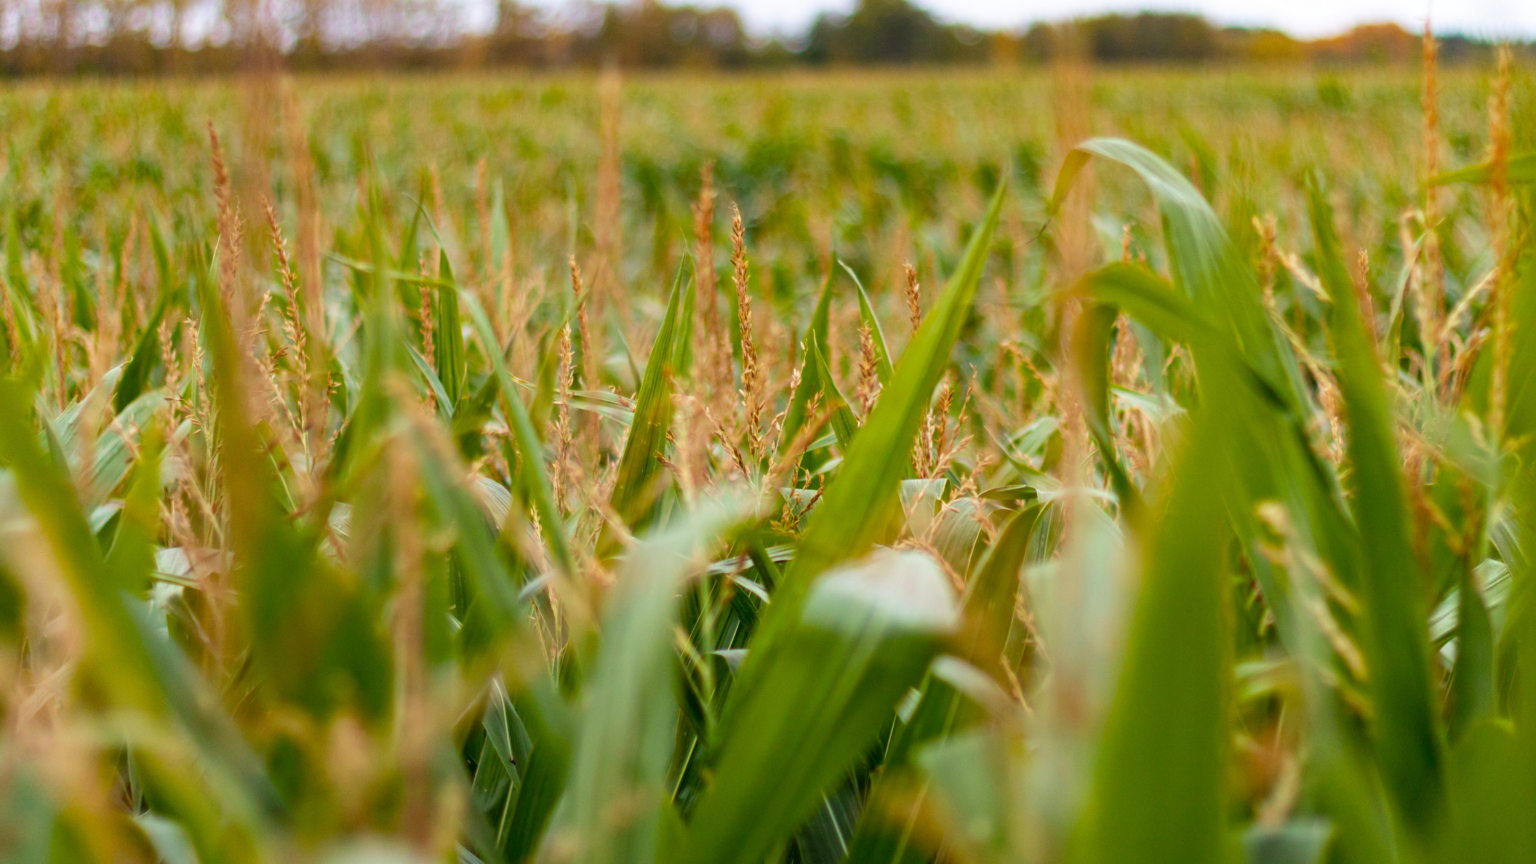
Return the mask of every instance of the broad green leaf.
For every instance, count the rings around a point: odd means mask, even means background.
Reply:
[[[1231,365],[1201,370],[1205,399],[1171,474],[1165,498],[1155,507],[1146,542],[1141,582],[1113,701],[1099,744],[1091,794],[1077,831],[1078,859],[1083,862],[1221,862],[1225,840],[1226,724],[1232,673],[1224,544],[1227,522],[1220,502],[1231,502],[1235,489],[1232,462],[1237,456],[1230,428],[1216,408],[1240,387]]]
[[[849,851],[848,864],[881,864],[907,860],[923,851],[912,847],[916,816],[912,809],[886,803],[901,800],[901,790],[917,783],[907,765],[913,751],[932,741],[948,737],[959,717],[961,697],[954,688],[930,675],[923,685],[918,706],[910,720],[899,724],[887,749],[880,774],[875,778]],[[1010,517],[966,588],[963,604],[966,637],[961,639],[960,651],[986,670],[1000,670],[1001,654],[1015,610],[1021,567],[1042,508],[1038,503]],[[906,818],[892,819],[893,814],[903,814]]]
[[[608,598],[601,628],[602,640],[586,689],[573,758],[567,804],[569,824],[564,829],[577,849],[575,860],[581,864],[641,864],[656,860],[661,807],[667,795],[666,776],[674,733],[676,699],[673,693],[673,634],[677,613],[677,591],[682,580],[708,562],[699,557],[736,517],[729,508],[708,507],[691,519],[629,550],[621,565],[614,594]]]
[[[610,503],[636,530],[648,524],[655,500],[661,491],[657,486],[663,467],[661,459],[674,411],[672,396],[678,381],[689,374],[695,292],[694,280],[683,280],[681,270],[671,292],[663,320],[652,349],[636,399],[634,418],[626,438]]]
[[[1015,615],[1020,575],[1031,540],[1045,505],[1035,503],[1012,515],[1002,527],[967,586],[964,599],[967,628],[973,648],[970,653],[972,660],[985,668],[997,659],[992,654],[1000,652]]]
[[[1478,589],[1473,571],[1462,567],[1458,589],[1457,644],[1455,665],[1452,673],[1451,692],[1452,713],[1449,733],[1456,738],[1477,719],[1492,713],[1496,707],[1495,692],[1495,660],[1492,628],[1488,610]]]
[[[1088,429],[1108,472],[1123,513],[1129,521],[1138,521],[1142,507],[1140,491],[1120,461],[1111,424],[1109,368],[1111,346],[1110,341],[1118,310],[1111,306],[1096,305],[1080,311],[1072,344],[1076,355],[1077,373],[1074,377],[1082,390],[1082,405]]]
[[[1201,368],[1230,367],[1247,385],[1241,394],[1242,400],[1227,406],[1237,420],[1257,418],[1255,432],[1262,435],[1268,412],[1282,403],[1262,378],[1243,361],[1235,346],[1217,326],[1206,319],[1193,304],[1173,289],[1172,285],[1139,266],[1111,264],[1087,274],[1076,289],[1086,296],[1122,309],[1162,337],[1191,346]],[[1294,651],[1298,647],[1289,591],[1262,555],[1252,557],[1258,580],[1274,614],[1282,638]],[[1251,509],[1247,505],[1234,507],[1232,515],[1246,543],[1252,547],[1258,531]],[[1262,477],[1248,478],[1248,501],[1265,501],[1277,484]],[[1260,472],[1278,472],[1282,467],[1263,463],[1257,467]],[[1316,491],[1298,483],[1297,497]],[[1238,464],[1252,466],[1253,460],[1240,460]]]
[[[858,792],[852,785],[846,784],[835,792],[823,796],[821,803],[795,834],[794,843],[803,864],[841,864],[847,856],[860,809]]]
[[[141,641],[117,580],[112,578],[70,482],[37,446],[37,437],[30,425],[29,396],[19,382],[0,378],[0,459],[13,473],[19,493],[55,552],[63,575],[76,600],[88,636],[85,647],[90,672],[119,704],[160,715],[167,709],[162,683],[156,680],[149,652]]]
[[[1052,200],[1053,210],[1064,199],[1078,173],[1092,155],[1115,162],[1134,170],[1151,191],[1159,206],[1175,286],[1199,306],[1212,309],[1230,330],[1231,335],[1256,372],[1283,398],[1288,409],[1296,411],[1310,402],[1292,354],[1264,311],[1256,279],[1238,255],[1219,220],[1198,190],[1162,159],[1139,145],[1124,140],[1099,138],[1082,143],[1070,153],[1061,170]]]
[[[820,383],[823,405],[832,411],[831,424],[839,445],[846,452],[858,429],[858,423],[832,375],[819,343],[813,340],[808,343],[807,360]]]
[[[808,593],[774,663],[763,667],[761,684],[746,695],[738,710],[738,726],[723,743],[713,767],[714,779],[693,813],[681,860],[693,864],[759,861],[813,811],[829,788],[873,741],[881,726],[889,722],[898,701],[919,679],[942,643],[959,625],[959,613],[951,587],[937,564],[923,553],[882,551],[824,575]],[[784,760],[786,752],[796,752],[796,759]]]
[[[119,487],[131,468],[141,433],[156,422],[155,418],[167,402],[163,391],[151,391],[141,395],[116,415],[96,439],[87,500],[83,503],[93,508],[100,505]]]
[[[1536,823],[1528,817],[1536,806],[1536,793],[1529,770],[1532,763],[1526,746],[1519,742],[1506,722],[1486,716],[1469,726],[1452,751],[1448,761],[1452,827],[1441,858],[1443,862],[1487,862],[1491,864],[1511,864],[1531,861],[1532,848],[1536,848]]]
[[[161,461],[163,446],[163,437],[158,429],[152,429],[143,437],[138,458],[106,560],[108,567],[120,580],[123,588],[138,597],[143,597],[149,584],[149,578],[155,567],[154,541],[160,532]]]
[[[1323,861],[1334,829],[1327,821],[1314,818],[1300,818],[1273,827],[1256,824],[1244,832],[1242,840],[1248,864],[1319,864]]]
[[[474,589],[473,598],[480,607],[474,619],[492,628],[490,633],[473,635],[495,637],[520,630],[524,608],[512,576],[495,547],[495,540],[472,493],[449,479],[461,475],[462,471],[446,464],[429,440],[418,430],[413,437],[424,492],[439,520],[453,529],[455,542],[453,549],[457,561]]]
[[[1332,334],[1349,433],[1348,456],[1352,471],[1353,502],[1363,550],[1362,597],[1364,608],[1365,653],[1375,711],[1374,737],[1382,774],[1409,827],[1421,832],[1431,829],[1442,804],[1443,754],[1430,669],[1426,616],[1421,592],[1422,576],[1412,547],[1409,512],[1394,430],[1394,414],[1367,323],[1363,319],[1339,251],[1330,206],[1319,188],[1311,189],[1310,210],[1317,244],[1321,278],[1333,296]]]
[[[450,397],[444,384],[437,374],[418,350],[412,345],[407,344],[405,349],[428,392],[435,398],[438,409],[445,418],[451,418],[454,404]]]
[[[187,833],[179,824],[152,813],[146,812],[133,817],[152,844],[157,855],[167,864],[198,864],[199,859]]]
[[[1016,798],[1010,771],[1015,762],[999,735],[979,730],[928,744],[916,753],[916,760],[932,787],[937,810],[946,828],[946,840],[964,850],[975,860],[986,862],[1011,861],[1010,852],[1019,845],[1019,831],[1016,825]]]
[[[514,864],[530,860],[537,853],[568,781],[575,722],[569,708],[547,675],[512,694],[512,706],[527,731],[531,747],[521,771],[515,799],[509,802],[498,833],[498,842],[505,860]]]

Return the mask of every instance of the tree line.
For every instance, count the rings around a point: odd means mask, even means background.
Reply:
[[[0,0],[0,74],[186,74],[229,72],[275,65],[299,71],[381,68],[426,69],[509,67],[540,68],[586,67],[740,69],[791,66],[862,66],[1042,63],[1067,54],[1100,63],[1192,63],[1262,61],[1308,61],[1330,63],[1407,62],[1417,55],[1418,37],[1393,24],[1363,26],[1329,39],[1302,41],[1276,30],[1223,28],[1198,15],[1170,13],[1114,14],[995,32],[941,21],[908,0],[863,0],[848,14],[823,13],[803,33],[762,38],[750,34],[734,9],[643,0],[603,3],[579,0],[555,10],[536,9],[513,0],[496,0],[490,22],[473,20],[463,0]],[[1442,56],[1449,60],[1479,58],[1492,50],[1485,41],[1453,36],[1442,38]]]

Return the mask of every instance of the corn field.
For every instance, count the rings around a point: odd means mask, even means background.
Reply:
[[[0,862],[716,864],[1536,861],[1536,731],[1523,680],[1536,672],[1536,100],[1519,67],[1438,69],[1428,40],[1422,70],[1104,71],[835,74],[758,78],[406,77],[9,85],[0,95],[8,153],[0,188]]]

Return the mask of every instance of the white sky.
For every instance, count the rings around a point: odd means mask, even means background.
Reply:
[[[1498,38],[1536,38],[1536,0],[1442,0],[1431,7],[1429,0],[915,0],[944,20],[994,27],[1016,27],[1039,20],[1053,21],[1077,15],[1116,11],[1131,12],[1145,10],[1199,12],[1222,24],[1278,27],[1298,36],[1309,37],[1334,34],[1360,23],[1395,21],[1414,31],[1421,28],[1426,14],[1432,14],[1435,30]],[[849,11],[856,0],[694,0],[702,5],[726,4],[740,10],[750,30],[759,34],[802,31],[821,10]],[[559,6],[561,0],[534,0],[540,6]]]

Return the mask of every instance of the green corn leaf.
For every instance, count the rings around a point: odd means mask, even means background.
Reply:
[[[159,714],[166,709],[165,696],[152,671],[153,663],[138,634],[129,611],[123,603],[120,584],[111,577],[71,484],[54,463],[37,447],[37,438],[28,421],[30,396],[19,382],[0,378],[0,458],[14,474],[19,494],[55,550],[63,573],[76,599],[89,636],[86,647],[90,668],[119,704]]]
[[[1199,340],[1219,338],[1217,326],[1191,301],[1164,279],[1141,266],[1121,263],[1111,263],[1085,275],[1075,290],[1099,302],[1113,305],[1125,311],[1159,336],[1170,341],[1192,344]]]
[[[1323,819],[1302,817],[1291,820],[1278,826],[1254,825],[1244,832],[1242,839],[1244,851],[1250,864],[1321,864],[1325,859],[1334,830],[1332,825]]]
[[[930,742],[949,736],[961,717],[961,696],[952,686],[930,675],[923,685],[918,706],[911,719],[898,726],[887,749],[880,774],[874,780],[848,852],[848,864],[882,864],[913,860],[925,850],[913,846],[917,817],[914,808],[898,806],[902,788],[910,789],[916,781],[907,765],[914,752]],[[1043,506],[1036,503],[1009,518],[966,588],[963,604],[966,637],[961,640],[960,652],[985,669],[1000,673],[1000,658],[1015,611],[1020,572]],[[905,818],[893,820],[892,813],[905,813]]]
[[[574,721],[569,708],[549,678],[541,677],[529,686],[512,694],[512,707],[528,733],[530,747],[520,771],[520,780],[513,800],[509,801],[498,834],[503,859],[514,864],[530,860],[538,851],[569,779]]]
[[[539,358],[533,400],[529,407],[535,429],[547,443],[548,431],[551,421],[557,388],[556,378],[559,370],[560,362],[556,331],[543,334],[540,340],[538,352]],[[568,317],[561,322],[562,330],[565,323]]]
[[[864,287],[855,272],[845,263],[839,260],[839,264],[848,274],[855,284],[859,305],[862,324],[870,330],[877,362],[876,369],[878,379],[882,386],[889,382],[892,366],[886,341],[877,315]]]
[[[1235,417],[1262,417],[1267,409],[1280,409],[1283,401],[1244,360],[1224,333],[1201,314],[1194,304],[1176,291],[1171,284],[1141,267],[1116,263],[1087,274],[1075,289],[1086,297],[1121,308],[1163,338],[1189,345],[1203,368],[1215,365],[1230,366],[1246,385],[1242,401],[1229,407]],[[1255,574],[1275,616],[1281,637],[1292,650],[1297,648],[1290,593],[1262,556],[1254,556]],[[1258,529],[1249,507],[1235,507],[1232,514],[1246,542],[1252,544]],[[1267,491],[1268,482],[1251,478],[1252,488]],[[1250,492],[1250,500],[1269,498],[1266,491]],[[1236,411],[1239,406],[1247,406],[1247,412]]]
[[[444,383],[415,346],[407,344],[405,348],[413,366],[420,376],[427,389],[435,399],[439,411],[445,418],[450,417],[453,405]]]
[[[418,430],[413,441],[421,471],[422,487],[441,521],[453,527],[456,542],[454,548],[457,560],[474,588],[474,596],[480,607],[475,620],[485,622],[493,629],[489,636],[498,636],[520,629],[524,607],[512,575],[495,549],[495,540],[471,492],[450,480],[462,472],[445,465],[429,440]]]
[[[967,860],[998,863],[1013,860],[1009,852],[1018,846],[1018,830],[1015,826],[1016,797],[1009,771],[1015,763],[1000,736],[980,730],[929,743],[916,754],[916,759],[933,790],[931,797],[946,828],[946,844],[953,844],[967,853]],[[929,861],[925,853],[902,861]]]
[[[797,434],[807,419],[806,413],[812,398],[820,389],[820,380],[812,346],[826,345],[833,285],[831,278],[828,273],[802,344],[803,355],[799,381],[791,396],[785,414],[778,450],[780,457],[792,446]]]
[[[1536,823],[1528,817],[1536,806],[1536,791],[1531,783],[1529,746],[1520,740],[1507,723],[1487,716],[1472,723],[1456,744],[1449,759],[1449,785],[1453,798],[1452,827],[1439,860],[1447,863],[1472,861],[1505,864],[1530,861],[1532,849],[1536,847]]]
[[[77,328],[94,333],[97,323],[96,318],[97,304],[95,294],[84,273],[85,266],[82,256],[81,242],[72,220],[65,219],[63,225],[63,258],[59,265],[59,278],[63,289],[69,293],[73,307],[72,321]]]
[[[1490,183],[1492,179],[1492,163],[1484,162],[1461,169],[1439,175],[1431,180],[1431,185],[1445,185],[1455,183],[1484,184]],[[1536,183],[1536,152],[1510,156],[1507,163],[1507,179],[1509,183],[1523,184]]]
[[[214,371],[214,395],[220,408],[220,464],[228,512],[241,614],[250,642],[251,663],[258,679],[270,686],[270,699],[299,705],[322,717],[345,705],[372,719],[384,715],[390,704],[389,648],[368,607],[370,602],[360,586],[320,556],[318,534],[300,532],[281,503],[282,489],[264,435],[246,416],[244,365],[237,359],[238,345],[215,287],[202,285],[203,327]],[[394,350],[389,343],[392,332],[380,312],[372,315],[375,364],[382,366]],[[383,424],[390,409],[387,395],[366,391],[383,384],[368,382],[364,399],[372,399],[373,423]],[[368,373],[382,379],[382,367]]]
[[[1179,290],[1142,268],[1114,263],[1086,276],[1080,291],[1120,307],[1162,337],[1189,344],[1203,379],[1213,367],[1234,367],[1247,385],[1226,411],[1244,439],[1241,449],[1256,456],[1238,461],[1244,500],[1231,513],[1265,596],[1274,612],[1281,638],[1293,652],[1301,648],[1285,585],[1264,556],[1254,510],[1262,501],[1282,500],[1302,539],[1348,583],[1357,569],[1358,542],[1344,509],[1337,478],[1313,450],[1308,426],[1313,409],[1305,386],[1299,383],[1294,354],[1280,337],[1259,338],[1274,331],[1265,319],[1265,330],[1245,342],[1239,321],[1248,315],[1228,310],[1257,304],[1258,286],[1236,258],[1231,244],[1196,191],[1165,164],[1149,174],[1168,223],[1167,240],[1176,271],[1196,287]],[[1142,163],[1158,163],[1157,157],[1133,147],[1133,156]],[[1271,354],[1270,367],[1284,370],[1283,377],[1267,372],[1260,360]],[[1190,302],[1185,296],[1215,298],[1205,303]],[[1207,318],[1206,307],[1219,313]]]
[[[131,469],[141,432],[155,423],[155,418],[167,403],[163,391],[153,391],[142,394],[122,410],[99,435],[94,446],[94,455],[85,505],[93,509],[103,504],[121,484]]]
[[[141,395],[147,387],[154,364],[159,360],[160,345],[158,328],[173,300],[174,293],[162,291],[137,341],[129,361],[124,367],[113,400],[114,410],[120,412]]]
[[[699,557],[737,517],[732,507],[707,507],[686,522],[636,546],[626,556],[601,626],[603,639],[588,683],[572,764],[568,796],[569,834],[578,849],[575,860],[581,864],[642,864],[656,860],[661,807],[667,796],[666,777],[675,724],[676,698],[672,692],[673,664],[672,636],[677,615],[677,593],[681,580],[707,563]]]
[[[165,864],[195,864],[199,861],[195,848],[186,832],[179,824],[156,814],[146,812],[133,816],[153,846],[156,853]]]
[[[1344,513],[1336,479],[1312,450],[1305,424],[1313,409],[1288,346],[1277,336],[1265,337],[1257,289],[1210,211],[1189,184],[1148,152],[1120,147],[1111,156],[1126,156],[1152,188],[1164,213],[1166,238],[1179,289],[1119,264],[1101,269],[1089,280],[1102,301],[1116,303],[1165,338],[1181,340],[1191,347],[1200,376],[1203,403],[1214,399],[1237,440],[1231,451],[1246,454],[1235,462],[1241,491],[1229,512],[1274,615],[1282,642],[1304,660],[1306,701],[1312,722],[1319,803],[1340,827],[1341,843],[1356,861],[1390,861],[1392,841],[1370,772],[1349,748],[1333,699],[1313,670],[1329,663],[1324,645],[1305,615],[1294,614],[1286,580],[1266,559],[1254,512],[1262,502],[1279,499],[1296,525],[1298,542],[1312,548],[1345,583],[1354,575],[1359,552],[1352,522]],[[1088,157],[1086,150],[1064,167],[1057,201]],[[1236,373],[1244,386],[1212,396],[1210,384]],[[1209,301],[1191,305],[1173,299],[1180,294]]]
[[[508,419],[518,456],[518,469],[544,530],[544,536],[556,569],[568,579],[575,575],[575,562],[564,527],[564,521],[556,506],[544,462],[542,441],[535,431],[517,386],[505,366],[502,350],[484,310],[472,295],[460,293],[461,307],[469,312],[471,321],[491,366],[508,410]]]
[[[472,460],[483,454],[484,448],[481,433],[486,423],[492,417],[492,409],[499,391],[499,384],[496,374],[487,375],[479,387],[461,403],[453,418],[452,431],[462,456]]]
[[[1311,403],[1294,359],[1282,336],[1268,320],[1254,276],[1241,259],[1217,216],[1196,188],[1165,161],[1139,145],[1124,140],[1100,138],[1082,143],[1069,154],[1059,176],[1051,204],[1053,210],[1059,206],[1083,167],[1093,155],[1133,169],[1158,201],[1175,285],[1198,306],[1215,310],[1217,319],[1224,323],[1243,355],[1268,385],[1283,399],[1288,410],[1296,413]]]
[[[6,285],[13,293],[13,297],[30,305],[32,301],[32,293],[23,262],[24,255],[20,227],[15,207],[13,205],[7,212],[5,255],[6,255]]]
[[[856,789],[846,784],[834,793],[823,796],[821,803],[795,834],[794,846],[804,864],[841,864],[845,861],[859,812],[859,802]]]
[[[858,423],[836,383],[818,342],[812,340],[808,345],[807,360],[815,370],[816,378],[820,381],[823,405],[832,410],[830,422],[840,447],[846,452],[858,430]]]
[[[432,290],[436,296],[433,305],[434,327],[434,363],[446,397],[445,414],[451,418],[459,408],[466,384],[465,349],[459,309],[458,291],[446,252],[440,251],[439,276],[442,286],[430,288],[423,286],[422,290]]]
[[[1012,516],[1002,526],[996,539],[988,549],[973,578],[968,582],[964,599],[965,613],[971,646],[967,656],[984,668],[994,668],[1015,615],[1020,575],[1031,540],[1045,506],[1035,502]]]
[[[714,768],[714,780],[695,809],[681,860],[693,864],[759,861],[815,810],[822,797],[889,721],[897,702],[919,679],[944,640],[958,626],[958,610],[948,582],[935,561],[924,554],[884,550],[823,576],[809,591],[774,663],[763,667],[761,683],[743,699],[735,732],[724,741]],[[794,760],[782,759],[783,752],[797,752]]]
[[[1492,627],[1487,608],[1479,591],[1472,571],[1462,566],[1458,588],[1457,649],[1451,685],[1452,713],[1449,732],[1455,739],[1480,717],[1491,715],[1496,708],[1495,691],[1495,662]]]
[[[138,597],[143,597],[149,586],[149,574],[154,570],[154,542],[160,531],[159,501],[161,490],[160,478],[163,437],[158,428],[152,427],[143,437],[139,447],[139,454],[106,562],[110,571],[120,577],[123,588]]]
[[[148,220],[152,248],[160,278],[160,294],[148,318],[141,326],[141,331],[130,359],[124,368],[113,401],[114,410],[120,412],[141,395],[148,386],[153,366],[159,360],[160,340],[159,327],[178,294],[177,287],[169,255],[155,218]]]
[[[424,207],[419,204],[411,209],[411,216],[401,235],[398,247],[399,251],[397,262],[398,269],[405,271],[419,268],[419,262],[417,246],[419,230],[424,214]]]
[[[1109,379],[1110,341],[1118,310],[1111,306],[1097,305],[1084,310],[1079,314],[1072,343],[1075,351],[1078,373],[1075,377],[1083,391],[1082,402],[1087,426],[1108,472],[1123,513],[1132,523],[1138,519],[1142,508],[1140,491],[1120,461],[1110,420],[1110,383]]]
[[[1409,827],[1428,831],[1440,810],[1443,763],[1441,734],[1436,717],[1420,571],[1413,549],[1407,501],[1394,431],[1394,416],[1367,323],[1363,319],[1339,251],[1330,208],[1321,190],[1314,185],[1309,199],[1322,281],[1333,295],[1332,333],[1349,434],[1348,456],[1353,469],[1354,507],[1363,549],[1362,598],[1365,608],[1365,650],[1375,711],[1375,742],[1383,776]]]
[[[1509,305],[1510,357],[1507,369],[1506,409],[1503,442],[1515,457],[1501,460],[1503,489],[1516,516],[1509,524],[1513,536],[1502,541],[1491,529],[1489,533],[1516,580],[1516,591],[1499,640],[1499,656],[1509,658],[1500,677],[1511,676],[1513,669],[1536,669],[1536,544],[1536,246],[1528,238],[1523,241],[1517,269],[1518,280],[1507,283],[1514,289]],[[1524,771],[1536,770],[1536,723],[1522,723],[1517,730]],[[1504,701],[1530,704],[1535,687],[1522,675],[1520,685],[1504,697]],[[1524,212],[1531,213],[1534,202],[1527,195]]]
[[[683,281],[681,271],[672,289],[664,318],[651,352],[637,396],[634,418],[626,439],[610,504],[637,530],[648,523],[658,491],[657,484],[664,468],[661,461],[674,410],[672,397],[677,381],[689,375],[695,289],[693,280]]]
[[[1225,838],[1225,729],[1232,673],[1222,538],[1228,527],[1220,502],[1233,500],[1234,435],[1217,408],[1236,396],[1238,378],[1230,365],[1201,368],[1204,400],[1173,471],[1165,500],[1156,508],[1143,559],[1143,573],[1112,705],[1099,744],[1092,790],[1075,839],[1083,862],[1221,862]]]

